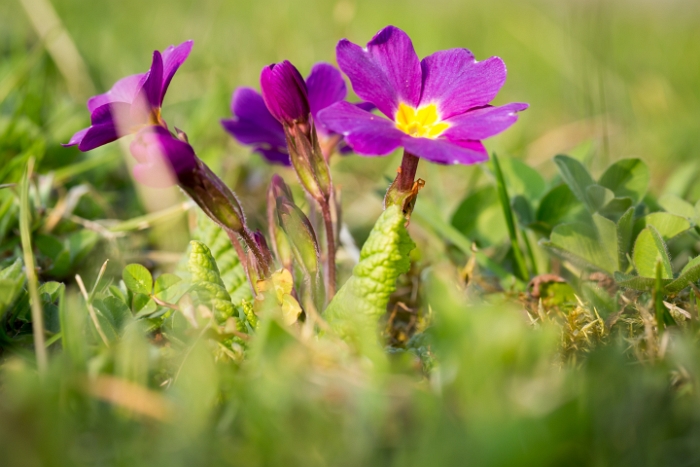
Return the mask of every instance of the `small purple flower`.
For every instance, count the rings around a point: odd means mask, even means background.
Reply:
[[[517,112],[528,108],[526,103],[513,103],[498,107],[488,105],[504,84],[506,77],[506,66],[500,58],[492,57],[478,63],[468,49],[454,49],[439,51],[420,61],[407,34],[394,26],[388,26],[375,35],[365,49],[344,39],[339,42],[336,49],[339,66],[349,78],[357,95],[364,100],[374,104],[389,120],[340,101],[319,113],[319,119],[328,129],[342,134],[355,152],[364,155],[385,155],[402,146],[410,154],[443,164],[473,164],[488,159],[488,153],[480,141],[505,130],[517,120]]]
[[[137,161],[137,165],[133,169],[134,178],[144,185],[156,188],[165,188],[177,184],[180,177],[190,173],[197,168],[197,159],[193,148],[186,142],[176,138],[167,129],[160,126],[148,126],[139,131],[130,145],[130,152]]]
[[[193,44],[191,40],[176,46],[170,46],[162,52],[154,51],[151,67],[148,72],[129,76],[120,80],[106,93],[89,98],[87,106],[91,114],[91,126],[77,132],[65,146],[77,145],[82,152],[88,151],[113,141],[125,135],[137,132],[145,126],[156,125],[168,128],[161,116],[161,109],[164,96],[175,73],[188,57]]]
[[[235,90],[231,103],[231,110],[234,118],[221,120],[223,127],[240,143],[250,145],[269,162],[290,166],[290,162],[282,123],[270,112],[261,94],[251,88],[242,87]],[[288,117],[292,112],[301,120],[307,119],[309,112],[315,121],[318,112],[332,104],[344,100],[347,94],[346,85],[340,72],[328,63],[317,63],[312,69],[303,87],[297,83],[295,69],[291,71],[286,67],[286,76],[292,77],[290,82],[297,100],[301,100],[300,95],[304,95],[307,103],[299,102],[289,107],[303,109],[309,108],[302,118],[296,111],[287,113]],[[330,144],[333,134],[321,125],[317,125],[317,131],[322,146]],[[263,76],[269,74],[267,66],[263,71]],[[281,86],[273,89],[282,89]]]

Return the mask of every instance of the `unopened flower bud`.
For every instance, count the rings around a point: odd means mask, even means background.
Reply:
[[[260,80],[262,94],[266,105],[271,114],[280,122],[290,124],[294,122],[308,122],[310,111],[306,85],[303,78],[299,72],[290,62],[286,60],[280,63],[270,65],[262,69]]]

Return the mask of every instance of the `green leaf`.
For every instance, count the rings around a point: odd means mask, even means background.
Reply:
[[[569,187],[578,200],[588,207],[592,212],[593,210],[588,198],[587,191],[588,186],[595,185],[595,182],[583,164],[577,160],[565,155],[557,155],[554,159],[563,180]]]
[[[632,158],[619,160],[610,166],[600,178],[599,184],[609,189],[614,193],[616,197],[630,197],[635,205],[639,203],[643,198],[647,191],[650,179],[650,172],[646,163],[639,159]]]
[[[175,304],[189,289],[190,285],[175,274],[168,273],[164,273],[157,278],[154,285],[154,295],[158,298],[166,302]]]
[[[653,290],[656,281],[655,278],[636,276],[617,272],[613,275],[619,287],[621,287],[641,291],[649,291]],[[672,280],[665,280],[665,283],[670,283]]]
[[[466,237],[475,241],[480,245],[487,246],[500,243],[507,236],[507,226],[498,202],[498,197],[495,186],[488,186],[477,190],[465,197],[453,214],[451,224]]]
[[[6,310],[19,296],[27,279],[22,270],[22,261],[18,258],[9,266],[1,270],[0,271],[0,318]]]
[[[617,230],[615,223],[595,213],[593,217],[594,224],[579,222],[559,225],[553,230],[549,240],[541,243],[558,255],[574,263],[587,268],[602,270],[610,274],[619,269],[618,260]]]
[[[591,185],[586,188],[586,192],[587,198],[591,207],[593,211],[597,211],[609,204],[615,197],[614,193],[610,190],[602,186],[598,185]]]
[[[691,283],[694,283],[700,280],[700,255],[688,262],[679,275],[680,276],[666,286],[666,290],[671,293],[676,293],[681,291]]]
[[[602,215],[613,220],[618,220],[633,204],[632,199],[628,197],[622,198],[615,198],[609,202],[597,212]]]
[[[232,303],[238,304],[244,300],[252,300],[252,292],[244,269],[233,246],[229,237],[223,229],[200,211],[197,218],[197,228],[193,233],[193,239],[201,242],[207,246],[217,265],[221,279],[231,298]]]
[[[95,246],[100,238],[98,233],[91,230],[83,229],[69,235],[68,240],[68,250],[70,251],[71,263],[71,267],[77,266]]]
[[[618,253],[619,257],[618,258],[621,271],[627,268],[628,262],[627,256],[630,251],[632,243],[632,239],[635,209],[630,207],[619,219],[617,225]]]
[[[524,255],[521,249],[518,240],[518,228],[515,222],[510,200],[498,157],[494,153],[491,160],[497,184],[497,190],[498,196],[506,222],[511,243],[511,248],[516,268],[516,272],[522,280],[527,281],[530,276],[525,262]]]
[[[673,275],[669,255],[665,244],[660,233],[653,226],[649,226],[640,233],[636,240],[634,248],[633,257],[634,264],[637,271],[640,276],[654,278],[656,274],[657,263],[661,262],[661,279],[672,279]]]
[[[535,221],[535,217],[532,206],[529,200],[525,197],[521,195],[516,195],[518,196],[513,197],[512,204],[512,209],[518,219],[519,225],[526,227]]]
[[[354,267],[352,275],[338,292],[326,309],[324,316],[328,323],[338,334],[351,340],[376,340],[376,328],[379,318],[386,312],[390,295],[395,291],[397,278],[410,269],[409,253],[415,246],[405,227],[406,221],[398,206],[390,206],[382,214],[376,223],[362,249],[359,263]]]
[[[153,287],[153,280],[150,272],[143,266],[139,264],[129,264],[124,269],[122,273],[122,277],[128,289],[135,293],[138,293],[146,295],[150,295]]]
[[[116,334],[121,330],[128,319],[132,316],[131,312],[124,302],[117,298],[112,296],[108,296],[102,299],[95,299],[93,302],[94,307],[100,311],[103,316],[107,319],[114,330]]]
[[[582,204],[566,184],[561,184],[551,189],[543,198],[540,203],[535,216],[538,225],[542,225],[542,228],[538,228],[542,233],[548,236],[556,225],[566,222],[572,222],[577,212],[582,212]]]
[[[508,187],[508,191],[512,196],[521,195],[531,201],[539,199],[546,192],[546,183],[543,177],[538,171],[519,159],[511,158],[499,158],[502,171]]]
[[[658,199],[657,201],[662,208],[669,213],[689,219],[694,219],[696,216],[695,208],[692,204],[673,194],[665,194]]]
[[[235,308],[231,301],[231,296],[227,291],[221,278],[217,264],[212,255],[209,249],[204,243],[194,240],[190,242],[190,250],[188,262],[188,269],[191,275],[193,287],[192,288],[192,294],[195,301],[204,304],[210,308],[219,323],[223,323],[229,317],[234,316]]]
[[[635,223],[634,230],[637,235],[645,228],[652,225],[661,235],[665,242],[672,238],[691,228],[690,222],[684,218],[673,214],[662,212],[655,212],[638,219]]]

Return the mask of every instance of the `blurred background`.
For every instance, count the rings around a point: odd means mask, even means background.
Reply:
[[[168,122],[186,131],[197,152],[233,185],[251,214],[272,170],[293,178],[285,169],[267,167],[245,147],[238,146],[221,128],[219,120],[230,116],[229,101],[236,86],[258,86],[259,69],[269,63],[289,58],[305,75],[316,61],[334,62],[334,46],[341,37],[364,45],[385,24],[400,26],[411,36],[420,57],[441,49],[466,46],[480,59],[498,54],[508,65],[508,81],[494,103],[524,101],[532,105],[509,131],[487,142],[488,150],[521,158],[548,175],[554,172],[551,157],[584,146],[595,176],[611,161],[623,157],[642,157],[651,167],[656,187],[674,168],[697,159],[700,143],[697,134],[700,109],[700,2],[689,0],[466,1],[448,0],[417,1],[321,0],[235,1],[217,0],[100,0],[5,0],[0,3],[0,97],[6,110],[24,114],[26,124],[47,139],[41,171],[89,159],[97,161],[93,176],[114,216],[124,219],[142,212],[160,209],[177,201],[179,193],[143,192],[125,200],[124,189],[131,184],[119,145],[110,145],[86,155],[57,146],[90,121],[84,100],[94,93],[107,91],[118,78],[148,69],[151,51],[194,38],[194,51],[170,87],[163,112]],[[344,208],[356,238],[361,241],[381,210],[381,195],[399,162],[399,154],[392,157],[367,159],[354,156],[334,160],[335,181],[344,188]],[[428,182],[422,195],[433,199],[447,218],[466,192],[479,182],[479,167],[421,165],[418,175]],[[167,234],[158,238],[165,250],[179,249],[187,239]],[[26,90],[22,106],[13,107],[8,97],[15,84]],[[1,157],[9,161],[20,151],[5,146]],[[39,45],[44,39],[48,53]]]

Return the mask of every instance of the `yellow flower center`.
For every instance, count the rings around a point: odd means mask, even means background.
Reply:
[[[437,111],[437,107],[434,103],[417,109],[409,106],[401,102],[395,118],[397,128],[403,132],[411,136],[418,137],[435,138],[441,134],[449,127],[449,123],[441,122]]]

